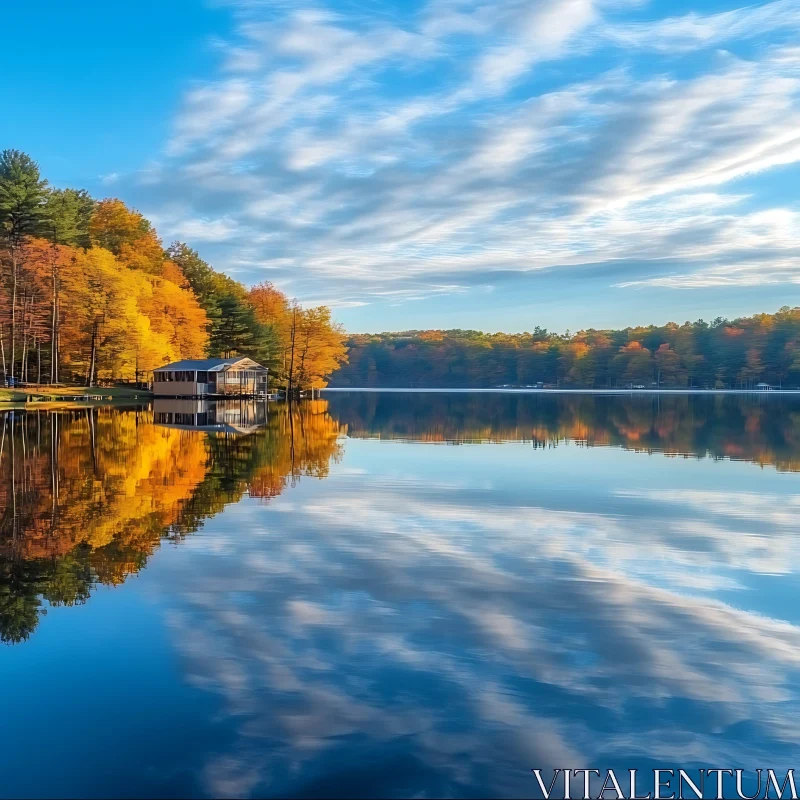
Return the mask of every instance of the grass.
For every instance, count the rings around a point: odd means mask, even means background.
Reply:
[[[88,395],[102,398],[103,402],[114,401],[128,401],[145,400],[151,398],[151,393],[147,390],[128,387],[43,386],[39,387],[14,388],[12,389],[0,388],[0,404],[28,405],[57,402],[63,403],[68,402],[78,397]],[[33,403],[27,402],[29,398],[33,399]]]

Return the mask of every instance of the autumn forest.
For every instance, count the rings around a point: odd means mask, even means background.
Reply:
[[[178,359],[246,355],[269,367],[274,380],[290,388],[318,387],[346,357],[343,331],[332,320],[328,307],[303,308],[267,282],[248,288],[211,267],[189,245],[176,241],[165,248],[154,227],[146,218],[117,199],[95,200],[84,190],[50,188],[31,157],[14,149],[0,152],[0,363],[6,383],[69,383],[93,386],[98,383],[146,381],[153,369]]]
[[[752,389],[760,382],[783,388],[800,388],[800,308],[784,307],[774,314],[762,314],[732,320],[724,319],[611,330],[584,330],[574,334],[557,334],[538,327],[528,334],[488,334],[470,330],[437,330],[355,335],[349,338],[349,361],[333,378],[332,385],[339,387],[405,387],[480,388],[542,384],[562,388],[608,388],[638,386],[656,388]]]

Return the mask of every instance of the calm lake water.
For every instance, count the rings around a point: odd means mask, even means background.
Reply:
[[[191,402],[161,401],[155,407],[0,414],[0,637],[0,796],[533,796],[532,768],[797,767],[800,739],[795,717],[800,694],[800,400],[792,397],[337,393],[294,409],[252,404],[197,407]]]

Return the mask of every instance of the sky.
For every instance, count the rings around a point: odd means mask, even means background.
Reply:
[[[121,198],[152,219],[164,241],[185,240],[217,268],[248,284],[269,280],[305,304],[326,303],[350,332],[437,328],[526,331],[538,325],[558,331],[747,315],[800,303],[800,0],[745,4],[720,0],[269,0],[71,0],[41,0],[4,7],[5,36],[0,58],[0,122],[0,146],[28,151],[51,183]]]

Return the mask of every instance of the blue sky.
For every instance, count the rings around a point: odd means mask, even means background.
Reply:
[[[443,327],[520,331],[539,325],[558,330],[732,316],[800,303],[800,0],[745,5],[719,0],[335,0],[327,3],[298,0],[139,0],[135,3],[40,0],[4,9],[4,28],[14,31],[0,50],[1,91],[0,144],[29,151],[53,184],[88,188],[96,196],[119,196],[154,220],[164,240],[184,239],[217,267],[250,284],[267,278],[305,303],[326,302],[350,331]]]

